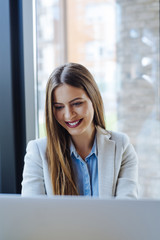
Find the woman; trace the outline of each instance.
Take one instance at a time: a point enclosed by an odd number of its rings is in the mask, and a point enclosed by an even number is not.
[[[138,182],[137,178],[138,166],[137,156],[128,138],[125,134],[105,130],[105,125],[102,99],[97,86],[90,72],[84,66],[74,63],[69,63],[55,69],[51,75],[47,84],[45,112],[47,137],[29,142],[27,149],[23,174],[22,189],[22,195],[41,195],[45,194],[50,195],[85,195],[101,197],[132,198],[137,198],[137,188]]]

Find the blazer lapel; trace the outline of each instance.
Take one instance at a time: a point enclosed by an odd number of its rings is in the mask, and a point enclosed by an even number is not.
[[[115,154],[115,142],[111,140],[110,139],[111,136],[110,133],[103,129],[99,127],[97,129],[97,133],[98,161],[98,168],[99,188],[99,196],[102,197],[112,197],[113,195],[114,174],[114,170],[115,166],[114,162]]]

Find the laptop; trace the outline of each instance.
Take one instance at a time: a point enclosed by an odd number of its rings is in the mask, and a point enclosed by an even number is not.
[[[0,240],[160,240],[160,200],[126,200],[104,199],[81,197],[35,197],[29,198],[13,195],[1,195],[0,196]]]

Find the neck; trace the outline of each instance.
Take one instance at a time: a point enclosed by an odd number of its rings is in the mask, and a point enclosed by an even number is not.
[[[95,126],[92,131],[89,133],[85,133],[81,135],[77,136],[72,136],[72,140],[75,146],[77,153],[81,156],[83,160],[88,156],[92,148],[94,142],[95,134],[96,131]]]

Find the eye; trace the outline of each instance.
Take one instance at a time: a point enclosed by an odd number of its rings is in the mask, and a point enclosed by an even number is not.
[[[72,106],[79,106],[83,104],[83,102],[76,102],[72,104],[74,105]]]
[[[56,110],[60,110],[63,109],[63,106],[54,106],[54,107]]]

